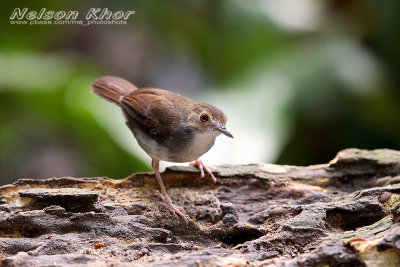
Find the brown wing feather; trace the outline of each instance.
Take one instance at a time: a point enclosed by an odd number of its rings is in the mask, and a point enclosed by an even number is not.
[[[166,97],[167,94],[177,97],[183,97],[160,89],[139,89],[130,94],[126,95],[121,101],[121,105],[128,119],[127,125],[133,130],[137,125],[146,133],[152,136],[157,141],[162,142],[169,137],[172,129],[179,125],[180,121],[179,114],[176,109],[174,102],[174,98]]]
[[[92,85],[93,92],[109,101],[113,102],[119,105],[119,101],[121,97],[130,93],[138,88],[131,83],[124,79],[118,77],[110,76],[105,76],[95,80]]]

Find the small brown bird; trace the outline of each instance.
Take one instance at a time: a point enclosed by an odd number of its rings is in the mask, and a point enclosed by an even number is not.
[[[202,178],[204,175],[204,168],[216,183],[216,179],[209,168],[198,158],[208,151],[213,145],[217,136],[221,133],[233,139],[233,135],[225,127],[227,116],[219,109],[209,104],[198,103],[188,98],[175,93],[160,89],[152,88],[145,88],[139,89],[129,82],[121,78],[110,76],[106,76],[93,81],[92,88],[94,93],[120,106],[127,120],[126,124],[133,133],[139,145],[152,159],[152,167],[161,189],[162,195],[158,193],[159,198],[168,206],[172,213],[176,213],[184,219],[183,209],[174,205],[166,191],[159,170],[159,161],[178,162],[196,161],[190,165],[196,165],[200,169]]]

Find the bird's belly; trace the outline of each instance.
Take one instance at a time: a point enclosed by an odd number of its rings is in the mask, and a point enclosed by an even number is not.
[[[209,150],[213,145],[215,140],[215,136],[211,135],[196,134],[188,143],[170,142],[171,143],[161,144],[159,143],[140,130],[136,130],[134,133],[138,143],[141,147],[151,158],[171,162],[187,162],[192,161],[197,159]]]
[[[185,161],[192,161],[197,159],[207,152],[213,145],[215,141],[216,136],[208,134],[195,134],[191,142],[186,145],[181,151],[182,157],[189,159]]]
[[[162,145],[153,139],[151,138],[140,130],[134,130],[134,135],[140,147],[153,159],[168,161],[170,160],[166,160],[171,157],[170,153],[171,155],[170,149],[166,146]]]

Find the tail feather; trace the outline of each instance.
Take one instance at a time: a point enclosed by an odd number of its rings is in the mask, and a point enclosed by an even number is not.
[[[131,83],[124,79],[118,77],[110,76],[105,76],[95,80],[92,84],[92,89],[94,93],[107,100],[119,105],[121,99],[126,95],[133,91],[139,89]]]

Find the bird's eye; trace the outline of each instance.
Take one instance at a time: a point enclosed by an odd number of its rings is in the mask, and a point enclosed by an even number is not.
[[[209,118],[207,114],[203,113],[204,114],[201,114],[200,118],[202,122],[204,122],[208,121]]]

